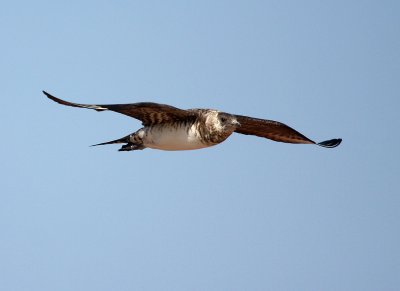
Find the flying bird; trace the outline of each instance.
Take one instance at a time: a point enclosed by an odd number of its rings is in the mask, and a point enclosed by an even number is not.
[[[200,149],[216,145],[224,141],[234,132],[246,135],[253,135],[281,142],[299,144],[315,144],[322,147],[333,148],[339,145],[343,139],[338,138],[317,143],[285,124],[275,121],[227,113],[211,109],[192,109],[184,110],[169,105],[147,102],[127,104],[95,105],[73,103],[63,100],[43,91],[46,96],[52,100],[63,105],[91,109],[98,111],[104,111],[108,110],[123,114],[142,121],[143,127],[135,132],[118,139],[93,145],[94,146],[110,144],[123,144],[119,151],[141,150],[148,148],[171,151]]]

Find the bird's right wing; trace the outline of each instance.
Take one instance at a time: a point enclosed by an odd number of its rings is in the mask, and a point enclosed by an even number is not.
[[[239,115],[235,115],[235,116],[240,124],[240,126],[234,131],[241,134],[249,135],[253,135],[270,139],[275,141],[289,143],[312,144],[316,144],[313,140],[311,140],[302,134],[290,127],[282,123],[276,121],[261,119],[245,116]],[[340,139],[334,139],[316,143],[317,145],[330,148],[338,146],[342,140]]]
[[[82,104],[69,102],[58,98],[44,91],[42,92],[50,99],[58,103],[63,105],[82,108],[93,109],[97,111],[102,111],[109,110],[123,114],[132,117],[141,121],[144,126],[147,126],[167,122],[182,120],[186,119],[193,115],[193,113],[189,111],[184,110],[168,105],[148,102],[144,102],[128,104],[121,104],[99,105]]]

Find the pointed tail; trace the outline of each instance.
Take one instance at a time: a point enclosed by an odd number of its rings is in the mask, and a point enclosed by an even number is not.
[[[97,144],[92,145],[90,146],[95,146],[111,144],[125,143],[129,143],[130,141],[130,135],[126,135],[128,136],[122,137],[122,138],[110,141]]]

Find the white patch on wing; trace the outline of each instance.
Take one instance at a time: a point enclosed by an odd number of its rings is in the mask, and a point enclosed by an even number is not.
[[[179,150],[191,150],[203,148],[210,146],[202,143],[200,137],[197,132],[195,124],[188,129],[184,125],[175,127],[164,125],[156,125],[151,128],[146,130],[146,133],[143,139],[143,143],[146,147],[156,149],[172,151]]]

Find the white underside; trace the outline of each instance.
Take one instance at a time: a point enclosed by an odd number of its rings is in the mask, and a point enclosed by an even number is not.
[[[200,137],[196,133],[195,126],[192,126],[188,131],[186,127],[169,128],[165,126],[159,127],[155,126],[150,130],[145,130],[143,138],[143,145],[149,148],[171,151],[186,150],[191,150],[203,148],[211,146],[202,143]]]

